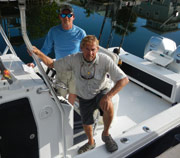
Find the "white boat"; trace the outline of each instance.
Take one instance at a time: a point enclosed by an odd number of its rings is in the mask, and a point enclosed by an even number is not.
[[[11,157],[18,158],[76,158],[97,158],[101,157],[106,158],[136,157],[136,154],[141,154],[165,136],[171,132],[173,133],[173,137],[170,137],[168,144],[170,148],[171,145],[179,149],[178,143],[180,130],[180,63],[180,46],[176,46],[175,42],[169,39],[161,37],[152,37],[147,44],[143,59],[124,51],[121,47],[119,57],[122,62],[121,68],[129,76],[130,83],[113,98],[115,109],[115,114],[113,122],[110,129],[111,134],[120,148],[116,152],[110,153],[106,151],[105,146],[101,139],[101,135],[103,128],[101,118],[98,118],[94,138],[96,141],[96,148],[83,154],[77,155],[77,149],[88,141],[81,138],[82,132],[74,134],[74,107],[65,98],[58,96],[53,88],[54,83],[51,82],[45,73],[36,56],[33,56],[39,68],[42,78],[36,74],[34,70],[25,65],[16,54],[0,25],[0,32],[7,45],[6,49],[1,53],[0,60],[1,76],[0,86],[0,158],[7,158]],[[21,15],[22,33],[27,47],[31,50],[31,44],[28,39],[26,32],[25,17],[25,7],[22,1],[20,5]],[[116,55],[112,54],[114,47],[108,50],[101,47],[100,52],[105,53],[116,59]],[[6,53],[11,50],[11,54]],[[147,155],[142,156],[147,158]],[[78,139],[78,141],[73,140]]]

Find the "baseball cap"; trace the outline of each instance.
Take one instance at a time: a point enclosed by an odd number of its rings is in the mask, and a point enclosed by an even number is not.
[[[73,8],[71,8],[73,7],[67,4],[63,4],[65,5],[61,5],[60,10],[60,14],[65,10],[70,10],[68,11],[74,12]]]

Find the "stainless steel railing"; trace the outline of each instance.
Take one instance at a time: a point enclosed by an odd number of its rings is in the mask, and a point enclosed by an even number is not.
[[[12,54],[16,55],[17,56],[14,49],[13,48],[5,33],[0,23],[0,32],[3,38],[6,43],[6,48],[5,48],[3,53],[1,54],[7,54],[8,50],[10,50]]]
[[[48,77],[47,76],[42,66],[39,61],[37,56],[34,54],[32,54],[32,56],[37,65],[38,68],[42,76],[54,99],[60,112],[61,118],[61,126],[62,124],[61,130],[63,142],[62,141],[63,153],[63,157],[66,158],[66,150],[67,152],[66,145],[65,128],[65,120],[64,122],[65,114],[64,116],[65,112],[64,109],[57,96],[56,97],[56,93],[53,87],[52,87]],[[18,0],[19,4],[20,15],[21,19],[21,26],[22,34],[23,38],[28,50],[32,51],[33,49],[30,41],[27,35],[26,26],[26,16],[25,12],[26,8],[26,4],[25,0]]]

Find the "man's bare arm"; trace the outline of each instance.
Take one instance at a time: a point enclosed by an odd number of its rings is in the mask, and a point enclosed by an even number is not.
[[[128,84],[129,80],[128,77],[126,77],[118,81],[110,91],[106,94],[110,99],[115,95],[127,84]]]
[[[44,64],[51,68],[55,67],[53,65],[54,62],[52,58],[51,60],[51,58],[47,56],[37,48],[34,46],[33,47],[33,51],[30,53],[29,54],[32,55],[31,53],[32,53],[36,54],[43,62]]]
[[[109,109],[110,107],[108,106],[111,106],[111,101],[112,97],[118,93],[127,83],[128,85],[129,79],[126,77],[122,79],[117,82],[114,86],[107,94],[103,96],[100,102],[100,108],[101,106],[102,110],[106,110],[105,111]]]

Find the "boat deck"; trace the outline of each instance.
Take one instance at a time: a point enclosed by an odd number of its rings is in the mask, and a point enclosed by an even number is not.
[[[111,134],[115,140],[119,140],[120,136],[140,123],[154,116],[171,107],[171,104],[158,96],[148,91],[143,88],[132,82],[129,82],[129,83],[123,90],[119,92],[119,106],[117,110],[117,114],[112,124],[110,131]],[[103,153],[106,154],[105,146],[101,139],[101,134],[103,129],[103,125],[99,124],[97,128],[96,135],[95,134],[94,138],[96,141],[96,148],[93,150],[102,150],[102,155],[101,155],[103,158]],[[74,155],[73,157],[77,154],[77,150],[84,144],[88,141],[86,140],[82,142],[79,142],[81,143],[75,145],[70,149],[68,151],[68,155]],[[87,156],[85,152],[84,154],[78,155],[76,156],[78,157],[82,157]],[[99,153],[98,155],[93,155],[93,157],[99,157]],[[120,143],[120,140],[119,142],[116,143]]]

